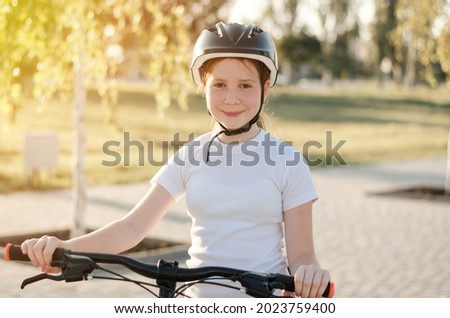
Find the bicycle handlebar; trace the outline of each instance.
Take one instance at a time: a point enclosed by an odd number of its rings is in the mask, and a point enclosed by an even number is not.
[[[269,297],[273,289],[283,289],[287,291],[295,291],[294,276],[272,273],[268,274],[248,271],[233,268],[212,266],[208,267],[190,268],[179,268],[177,262],[167,262],[160,260],[157,265],[149,264],[124,255],[114,254],[76,252],[61,248],[57,248],[53,255],[51,266],[61,267],[62,275],[58,277],[42,274],[25,280],[22,284],[22,288],[41,279],[48,278],[54,280],[64,280],[67,282],[85,280],[91,272],[98,268],[98,263],[122,265],[134,272],[148,278],[155,279],[158,285],[170,288],[174,288],[176,282],[188,282],[201,280],[217,276],[234,281],[239,281],[242,286],[246,288],[246,293],[254,297]],[[22,253],[21,247],[17,245],[8,244],[5,249],[5,259],[8,261],[30,261],[27,255]],[[334,290],[334,284],[329,282],[323,297],[333,298]]]

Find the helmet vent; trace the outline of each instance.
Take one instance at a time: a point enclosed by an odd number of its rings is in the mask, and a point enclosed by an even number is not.
[[[256,26],[253,26],[250,32],[249,33],[248,37],[251,38],[255,36],[259,33],[262,33],[263,31],[263,30]]]
[[[219,36],[220,37],[224,36],[223,35],[221,28],[218,27],[218,24],[216,24],[212,26],[207,30]]]
[[[244,29],[243,31],[242,26],[238,25],[240,24],[234,23],[232,24],[230,24],[227,29],[226,32],[229,38],[233,43],[235,46],[243,36],[246,30]]]

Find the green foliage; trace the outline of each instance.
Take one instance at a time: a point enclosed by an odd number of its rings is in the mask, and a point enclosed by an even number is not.
[[[302,31],[299,35],[289,34],[281,39],[278,45],[278,49],[282,56],[290,61],[292,65],[298,67],[304,62],[308,62],[314,65],[318,63],[320,59],[321,49],[321,44],[319,40],[315,37],[309,35]]]
[[[154,6],[150,8],[147,6],[151,13],[153,12],[155,19],[153,24],[141,32],[141,36],[146,42],[147,54],[151,63],[149,63],[148,73],[150,77],[155,83],[155,96],[159,111],[162,112],[170,106],[172,99],[176,101],[182,110],[187,110],[187,95],[186,82],[191,80],[187,76],[187,70],[189,69],[190,55],[190,39],[185,27],[183,19],[184,13],[184,6],[179,6],[175,7],[169,6],[158,8]],[[154,5],[158,3],[157,0]]]
[[[9,122],[14,121],[16,117],[17,111],[24,103],[22,96],[26,84],[24,78],[37,72],[38,61],[46,58],[45,48],[52,46],[53,41],[46,41],[46,34],[52,35],[56,33],[57,19],[55,13],[59,10],[57,2],[35,1],[10,1],[2,0],[0,3],[0,49],[0,58],[1,62],[0,75],[0,114],[3,114]],[[49,83],[49,91],[53,85]]]
[[[389,58],[392,62],[395,59],[394,54],[395,49],[393,45],[392,41],[389,41],[388,35],[395,29],[397,22],[395,10],[396,6],[397,0],[375,0],[376,9],[375,15],[375,19],[371,26],[371,31],[373,40],[378,50],[378,55],[375,61],[377,67],[385,57]]]
[[[159,111],[163,111],[174,99],[184,110],[187,106],[187,66],[190,47],[189,35],[183,24],[183,5],[173,6],[169,3],[154,0],[145,2],[138,0],[94,1],[66,1],[52,0],[18,1],[0,0],[0,116],[3,116],[4,128],[15,120],[17,111],[24,103],[27,95],[31,95],[41,102],[41,107],[56,95],[64,100],[70,100],[73,94],[74,66],[79,61],[83,67],[84,85],[89,89],[96,89],[104,99],[103,103],[109,116],[108,122],[113,123],[114,111],[117,100],[116,86],[113,78],[118,74],[121,64],[126,62],[129,52],[137,52],[136,61],[146,60],[147,72],[155,89],[155,93]]]
[[[322,58],[324,62],[323,63],[332,73],[336,78],[343,79],[353,78],[359,76],[364,75],[364,68],[361,61],[357,59],[351,49],[357,39],[357,35],[359,32],[355,25],[355,28],[347,31],[342,34],[338,34],[333,46],[330,48],[330,52]]]
[[[396,27],[390,34],[390,38],[395,48],[395,56],[397,60],[406,62],[406,73],[416,75],[415,69],[407,70],[410,68],[415,68],[416,61],[425,68],[425,78],[432,86],[436,86],[437,82],[433,74],[432,65],[440,62],[445,64],[447,60],[441,60],[437,53],[439,50],[438,45],[445,45],[445,41],[439,42],[432,32],[434,21],[441,15],[446,4],[446,0],[397,0],[396,13],[397,22]]]

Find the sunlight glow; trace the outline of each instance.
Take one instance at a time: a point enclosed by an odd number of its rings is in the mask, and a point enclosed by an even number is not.
[[[263,11],[267,4],[267,0],[248,0],[244,1],[235,1],[231,6],[229,16],[229,22],[250,22],[256,20],[261,17]]]

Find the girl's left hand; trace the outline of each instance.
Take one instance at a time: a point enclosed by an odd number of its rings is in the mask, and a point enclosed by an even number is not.
[[[305,298],[317,298],[321,297],[325,291],[327,286],[330,281],[330,273],[326,270],[321,269],[319,266],[313,265],[301,265],[297,270],[294,276],[295,286],[295,296]]]

